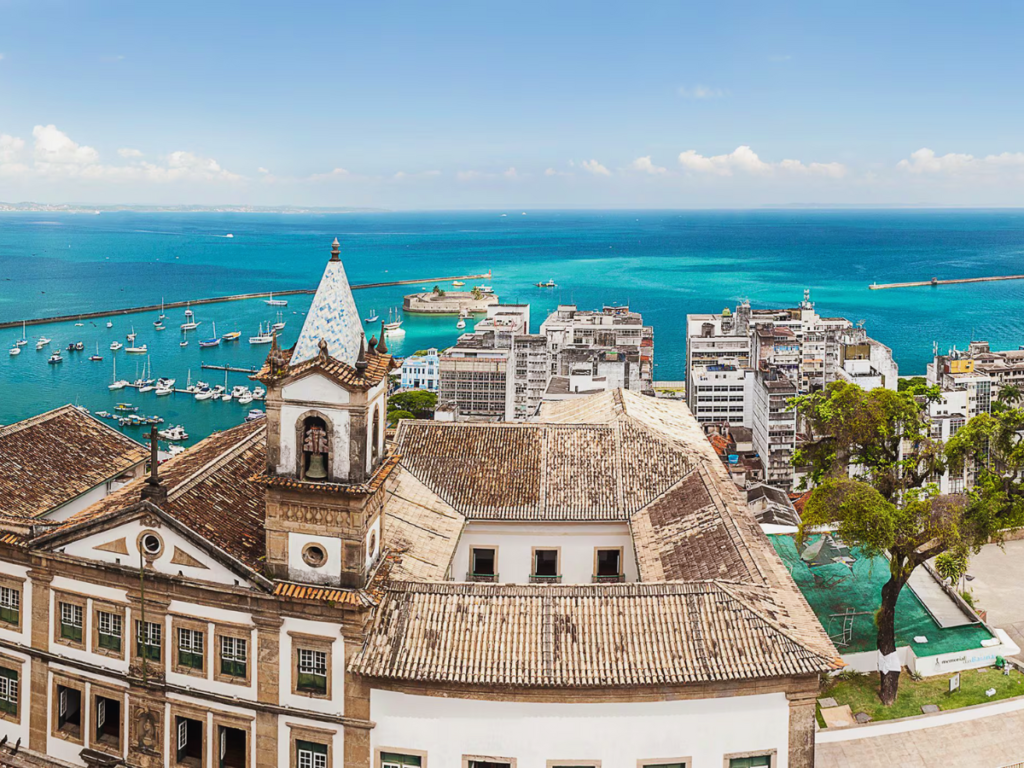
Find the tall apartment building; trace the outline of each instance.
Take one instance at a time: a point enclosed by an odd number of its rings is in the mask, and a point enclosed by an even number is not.
[[[789,400],[799,394],[796,385],[782,370],[770,364],[754,372],[752,392],[751,425],[754,448],[761,458],[766,482],[771,485],[786,488],[793,484],[794,469],[791,462],[796,448],[797,413],[788,406]]]
[[[641,315],[624,307],[605,307],[600,311],[579,311],[575,305],[562,305],[541,324],[539,335],[529,333],[529,305],[498,305],[488,309],[488,316],[441,356],[439,403],[443,413],[454,412],[456,420],[488,420],[525,421],[535,416],[553,378],[559,380],[560,399],[593,391],[620,388],[645,393],[652,391],[653,347],[653,329],[643,326]],[[592,382],[576,392],[561,381],[570,380]]]
[[[754,447],[762,454],[769,481],[787,485],[792,483],[792,467],[784,483],[780,461],[784,455],[791,457],[796,447],[795,416],[783,417],[777,412],[779,393],[785,392],[791,397],[819,389],[836,380],[850,381],[868,389],[883,386],[895,390],[899,374],[890,349],[868,336],[864,329],[843,318],[826,318],[819,316],[807,290],[797,308],[752,310],[748,302],[742,302],[734,312],[727,308],[720,314],[692,314],[687,316],[687,403],[699,422],[748,427],[763,438]],[[774,424],[769,425],[768,410],[775,410]],[[793,421],[793,429],[783,428],[782,421]]]

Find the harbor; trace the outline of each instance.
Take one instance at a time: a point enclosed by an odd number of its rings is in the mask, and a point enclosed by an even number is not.
[[[922,281],[904,282],[880,284],[874,283],[869,286],[869,290],[880,290],[900,288],[919,287],[936,287],[941,285],[964,284],[970,283],[991,282],[1018,280],[1024,279],[1024,274],[1020,275],[1015,275],[946,279],[941,280],[937,278],[933,278],[927,281]]]

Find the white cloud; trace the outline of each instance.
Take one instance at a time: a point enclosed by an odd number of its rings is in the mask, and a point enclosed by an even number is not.
[[[49,165],[68,165],[83,166],[97,163],[99,159],[99,154],[94,148],[77,144],[52,124],[47,126],[36,125],[32,132],[35,139],[34,156],[37,163]]]
[[[392,177],[396,180],[411,180],[436,177],[442,175],[440,170],[426,170],[428,171],[416,172],[397,171]]]
[[[116,151],[120,157],[128,159],[143,157],[143,153],[137,149],[127,148],[121,148]]]
[[[994,175],[1009,171],[1024,172],[1024,152],[1007,152],[979,157],[968,154],[950,153],[939,156],[932,149],[922,148],[912,153],[909,159],[903,159],[897,165],[898,169],[914,174],[979,175]]]
[[[702,99],[723,98],[727,94],[722,89],[714,88],[702,85],[696,85],[692,87],[680,87],[678,90],[678,95],[685,98]]]
[[[261,167],[257,167],[257,172],[261,174],[269,174],[270,172],[267,168]]]
[[[606,176],[610,176],[611,172],[603,165],[594,159],[581,162],[580,166],[589,172],[595,175]]]
[[[318,181],[337,180],[351,178],[352,174],[345,168],[338,167],[327,173],[314,174],[309,177],[309,181]]]
[[[24,140],[7,134],[0,134],[0,164],[13,163],[21,154],[24,148],[25,144]]]
[[[629,170],[639,171],[653,175],[661,175],[667,173],[667,169],[663,167],[657,166],[652,163],[651,156],[640,157],[633,161],[628,167]]]
[[[54,125],[36,125],[33,130],[34,141],[31,156],[31,164],[18,162],[26,143],[21,138],[0,134],[0,174],[10,178],[33,179],[77,179],[93,181],[141,181],[162,182],[182,180],[205,181],[237,181],[243,177],[223,169],[215,160],[184,151],[170,153],[163,164],[143,162],[129,165],[109,165],[102,163],[98,150],[77,143]],[[139,158],[142,153],[136,150],[122,149],[117,153],[124,158]]]
[[[544,176],[549,177],[571,177],[574,175],[572,172],[562,171],[557,170],[554,168],[548,167],[544,172]],[[568,165],[572,166],[574,165],[571,160]]]
[[[510,167],[502,173],[502,176],[509,179],[514,179],[519,178],[518,174],[515,167]]]
[[[813,163],[805,164],[798,160],[785,159],[777,163],[764,162],[749,146],[744,145],[735,149],[732,153],[708,157],[689,149],[679,154],[679,162],[687,170],[698,173],[706,173],[724,176],[731,176],[736,172],[757,175],[770,175],[778,173],[797,175],[812,175],[839,178],[846,174],[846,167],[840,163]]]
[[[457,171],[456,176],[456,180],[464,182],[477,181],[487,179],[503,179],[514,180],[523,178],[526,176],[518,173],[515,167],[510,167],[504,171],[497,173],[493,173],[474,170]]]

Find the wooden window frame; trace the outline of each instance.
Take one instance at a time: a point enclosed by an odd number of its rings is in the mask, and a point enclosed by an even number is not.
[[[209,642],[209,628],[207,622],[172,615],[172,652],[171,669],[176,673],[204,678],[208,677],[210,651]],[[179,630],[183,629],[201,633],[203,640],[203,661],[201,669],[180,664],[179,656],[180,646]]]
[[[764,756],[769,758],[769,768],[777,768],[777,749],[761,749],[725,754],[723,757],[723,768],[730,768],[730,762],[734,759],[758,757]]]
[[[327,700],[331,699],[333,690],[333,667],[332,658],[335,639],[329,637],[293,632],[289,632],[292,649],[292,660],[291,691],[292,695],[315,699]],[[326,666],[326,692],[322,694],[317,692],[299,689],[298,685],[300,650],[325,652]]]
[[[601,760],[593,760],[585,759],[583,760],[569,759],[546,760],[546,768],[601,768]]]
[[[637,768],[653,768],[657,766],[661,766],[678,764],[682,764],[683,768],[691,768],[692,764],[692,757],[671,757],[673,758],[639,759],[637,762]]]
[[[463,755],[462,758],[461,768],[470,768],[470,761],[502,762],[507,764],[509,768],[516,768],[518,759],[514,758],[495,756],[469,755]]]
[[[145,622],[143,622],[141,615],[133,616],[131,641],[132,645],[132,659],[141,662],[155,665],[163,669],[166,661],[167,637],[165,616],[150,616],[147,611]],[[160,656],[156,659],[150,658],[139,653],[139,645],[143,644],[140,639],[140,634],[145,638],[144,624],[150,624],[160,626]]]
[[[210,737],[210,731],[206,712],[176,703],[172,703],[170,710],[170,728],[169,741],[170,749],[168,766],[175,766],[187,765],[178,761],[177,756],[178,746],[178,717],[200,722],[202,730],[200,768],[206,765],[207,748]]]
[[[109,753],[113,755],[122,756],[125,738],[125,712],[127,705],[127,691],[110,688],[105,688],[93,682],[90,686],[90,731],[89,746]],[[100,741],[97,735],[99,703],[100,698],[119,701],[120,702],[118,724],[118,742],[116,746],[112,746],[106,742]]]
[[[563,576],[561,567],[562,563],[560,546],[540,546],[531,548],[530,576],[529,574],[530,583],[544,583],[557,584],[561,583]],[[535,573],[536,567],[536,553],[539,551],[552,551],[556,552],[556,576],[540,576]]]
[[[17,673],[17,697],[15,703],[15,712],[9,712],[0,708],[0,719],[20,724],[24,698],[23,693],[25,681],[24,669],[25,661],[4,654],[0,654],[0,668]]]
[[[373,768],[383,768],[383,754],[386,753],[407,755],[413,757],[419,757],[421,762],[420,768],[427,768],[428,764],[428,753],[425,751],[394,747],[379,747],[375,749]]]
[[[619,583],[625,580],[624,546],[598,546],[594,548],[593,569],[593,575],[592,579],[594,583]],[[614,576],[600,576],[598,573],[599,553],[603,551],[618,551],[619,555],[619,573]]]
[[[87,597],[73,593],[54,590],[53,595],[54,614],[53,619],[53,641],[57,644],[85,650],[89,629],[88,624],[89,614]],[[62,604],[80,607],[82,615],[81,640],[77,641],[62,636],[63,616]]]
[[[93,653],[111,658],[124,659],[128,640],[126,614],[125,606],[101,601],[93,600],[92,604],[91,649]],[[121,648],[119,652],[108,648],[101,647],[99,643],[100,633],[100,613],[112,614],[119,617],[121,622]]]
[[[216,768],[219,764],[220,732],[223,727],[244,731],[246,738],[246,768],[256,768],[252,758],[252,750],[254,735],[254,718],[232,715],[221,712],[214,711],[210,736],[213,740],[212,765]],[[246,665],[251,668],[251,664]]]
[[[51,700],[52,718],[50,735],[55,738],[85,746],[86,716],[89,704],[85,694],[85,681],[79,680],[62,675],[52,674],[52,691]],[[77,735],[65,730],[59,725],[60,709],[60,702],[59,689],[62,687],[78,691],[80,698],[80,721]]]
[[[24,606],[24,585],[27,580],[6,574],[0,574],[0,587],[9,589],[17,593],[18,597],[18,618],[17,622],[11,622],[0,618],[0,627],[20,632],[23,626]]]
[[[478,544],[480,545],[471,545],[469,549],[469,560],[467,572],[467,581],[497,583],[499,582],[499,547],[495,545]],[[491,578],[487,578],[486,575],[476,575],[473,569],[474,563],[474,554],[477,549],[485,550],[489,549],[494,551],[494,573]]]
[[[298,768],[298,741],[323,744],[327,746],[327,768],[333,768],[333,745],[334,739],[338,732],[325,729],[320,729],[298,724],[286,723],[290,733],[289,738],[289,752],[290,756],[289,763],[290,768]]]
[[[215,647],[211,649],[207,648],[204,658],[216,654],[216,658],[210,660],[213,664],[213,679],[222,682],[238,685],[251,686],[253,662],[254,664],[253,650],[255,646],[253,639],[253,627],[245,625],[214,624],[214,641]],[[222,638],[243,639],[246,644],[246,654],[245,677],[222,673]]]

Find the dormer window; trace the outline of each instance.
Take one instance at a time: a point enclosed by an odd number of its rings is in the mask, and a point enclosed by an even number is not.
[[[329,446],[327,426],[323,419],[315,416],[311,416],[304,419],[302,434],[302,447],[300,473],[300,479],[319,480],[325,480],[328,476],[328,462]]]
[[[497,563],[497,547],[472,547],[470,557],[471,557],[470,570],[467,580],[477,582],[498,582]]]
[[[530,579],[532,583],[557,583],[561,581],[561,577],[559,565],[559,548],[533,548],[533,567]]]
[[[625,581],[622,571],[622,548],[596,548],[595,553],[595,566],[594,581],[601,583]]]

